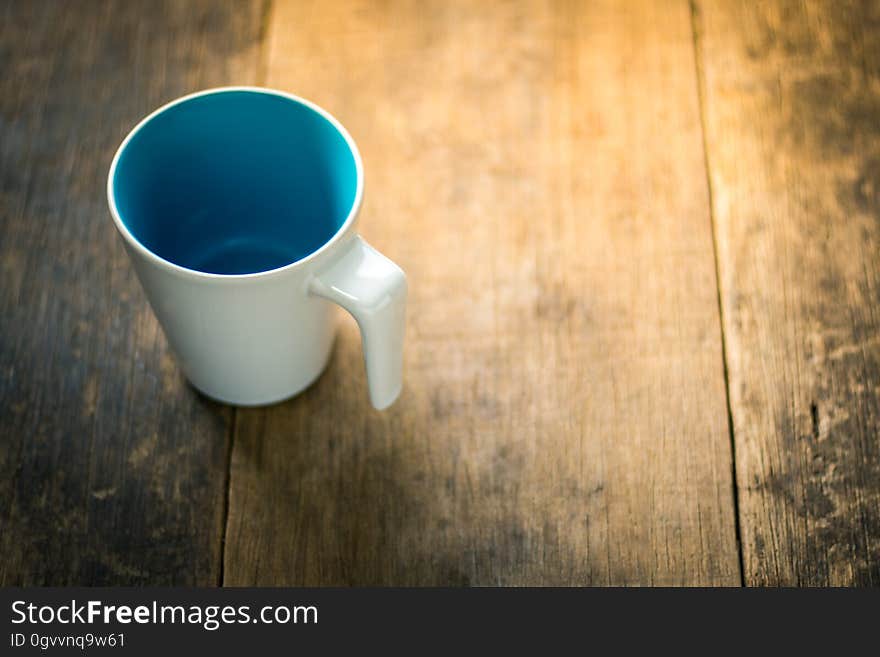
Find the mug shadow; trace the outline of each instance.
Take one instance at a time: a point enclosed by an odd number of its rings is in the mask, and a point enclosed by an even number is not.
[[[360,342],[356,329],[347,325],[339,334],[326,370],[312,386],[296,397],[274,406],[237,409],[230,474],[224,572],[226,585],[469,585],[470,577],[462,571],[463,547],[453,526],[453,512],[435,490],[455,483],[437,479],[444,476],[421,452],[428,427],[413,385],[387,410],[378,413],[369,405]]]

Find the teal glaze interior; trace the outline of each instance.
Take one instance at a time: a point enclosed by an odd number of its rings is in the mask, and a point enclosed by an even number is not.
[[[141,244],[162,258],[185,268],[216,274],[244,274],[271,270],[304,258],[330,240],[343,225],[355,201],[357,190],[357,163],[345,139],[329,120],[307,106],[282,96],[245,90],[217,92],[188,99],[161,112],[140,128],[121,153],[111,185],[121,221]]]

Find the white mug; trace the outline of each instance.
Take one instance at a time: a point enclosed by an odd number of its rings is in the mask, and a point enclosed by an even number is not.
[[[400,268],[368,245],[354,230],[363,195],[363,165],[354,140],[335,118],[314,104],[284,92],[253,87],[229,87],[198,92],[168,103],[142,120],[123,141],[112,161],[108,179],[109,208],[143,287],[171,347],[191,383],[208,397],[235,405],[265,405],[289,398],[309,386],[324,370],[335,339],[335,303],[352,313],[361,330],[370,399],[375,408],[384,409],[394,402],[402,387],[402,360],[407,282]]]

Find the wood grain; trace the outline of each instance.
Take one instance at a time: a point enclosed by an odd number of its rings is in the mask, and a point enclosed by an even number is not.
[[[0,583],[5,585],[130,584],[213,584],[219,576],[231,410],[201,399],[183,382],[132,271],[106,208],[105,181],[113,151],[133,124],[159,104],[200,87],[256,80],[262,8],[257,2],[10,2],[0,4],[0,272],[0,427]]]
[[[782,2],[757,5],[732,1],[700,1],[695,16],[702,64],[708,153],[717,234],[725,335],[727,342],[745,573],[749,585],[880,585],[880,220],[880,5],[875,2]]]
[[[365,159],[367,191],[361,226],[367,239],[403,266],[411,280],[404,394],[390,411],[378,414],[368,407],[359,338],[352,320],[345,318],[328,373],[304,395],[277,407],[239,411],[234,439],[225,559],[225,584],[739,584],[720,324],[690,14],[684,2],[504,3],[417,2],[274,3],[265,54],[267,83],[315,100],[339,117],[357,139]]]

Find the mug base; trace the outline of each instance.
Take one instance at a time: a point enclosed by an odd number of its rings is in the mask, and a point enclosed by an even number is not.
[[[252,399],[233,398],[222,395],[213,394],[197,385],[187,377],[187,383],[201,395],[212,401],[226,405],[245,408],[253,408],[269,406],[285,402],[302,393],[314,384],[324,374],[332,352],[332,347],[326,356],[322,365],[317,374],[303,384],[292,391],[287,391],[280,395],[270,396],[264,399],[260,398]]]

